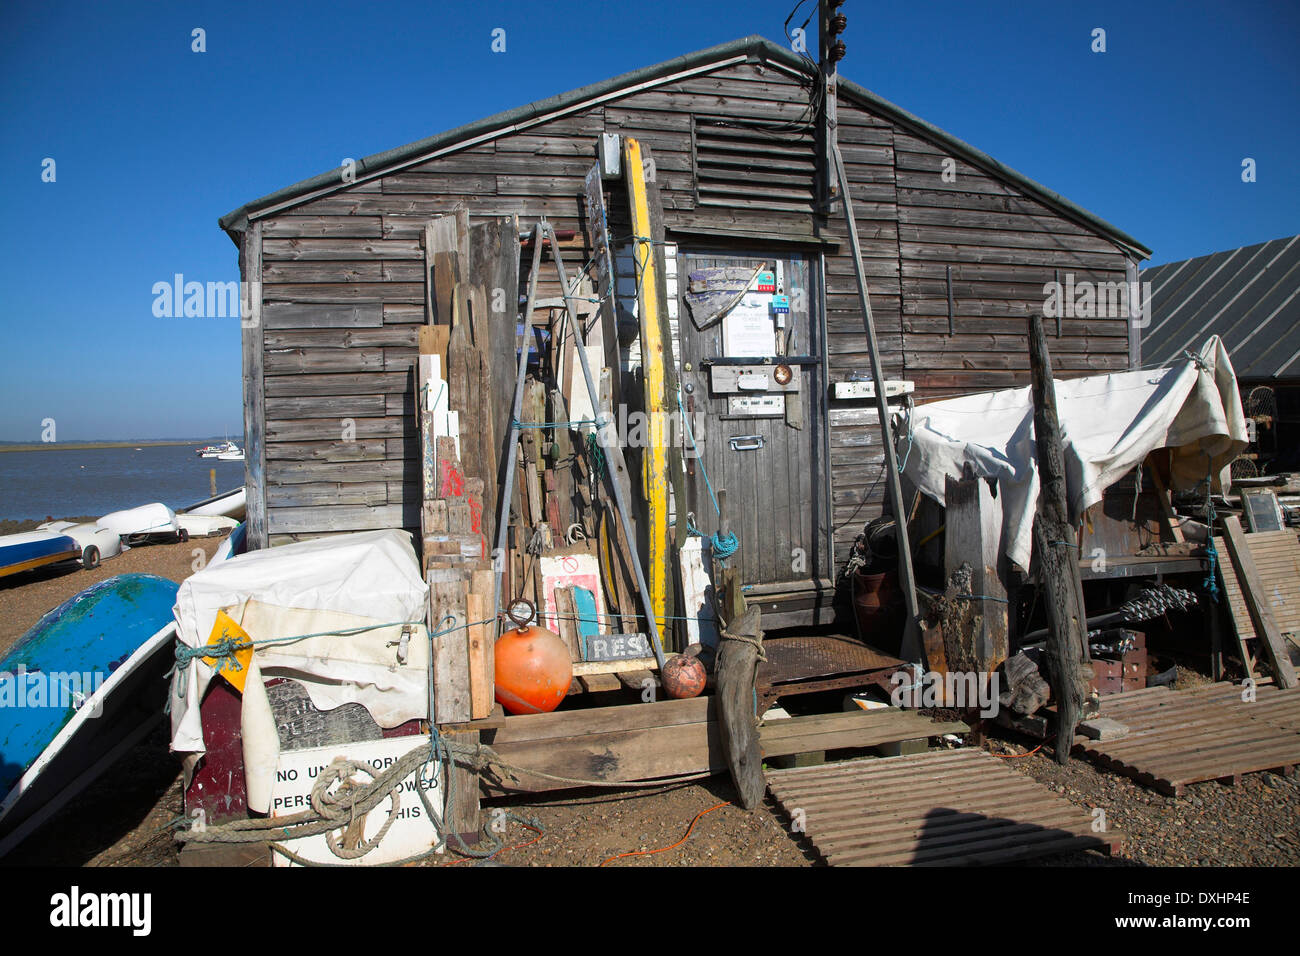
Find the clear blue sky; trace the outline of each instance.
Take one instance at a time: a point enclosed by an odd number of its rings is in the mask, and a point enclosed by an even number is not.
[[[210,435],[242,431],[239,330],[231,320],[154,318],[152,286],[179,273],[202,282],[238,279],[236,251],[215,220],[244,202],[332,167],[514,106],[754,32],[784,43],[782,24],[794,0],[744,0],[641,4],[570,0],[482,3],[11,3],[0,12],[0,158],[7,214],[0,243],[3,349],[0,353],[0,440],[38,440],[43,418],[56,419],[59,440]],[[845,75],[1104,217],[1154,249],[1153,264],[1300,232],[1300,6],[1293,2],[1010,3],[939,0],[877,4],[848,0]],[[1241,182],[1242,158],[1258,161],[1258,182]],[[1094,27],[1107,30],[1107,53],[1090,51]],[[506,53],[491,52],[491,30],[506,29]],[[206,29],[206,53],[190,51],[194,27]],[[56,182],[40,181],[44,158],[56,160]]]

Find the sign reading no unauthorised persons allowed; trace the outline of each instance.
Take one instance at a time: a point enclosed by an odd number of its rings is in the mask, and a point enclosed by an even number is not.
[[[423,790],[429,803],[440,816],[444,813],[445,771],[426,766],[405,777],[401,784],[396,818],[379,845],[359,859],[349,860],[334,855],[324,835],[282,841],[281,845],[307,860],[328,864],[371,865],[394,862],[428,851],[439,839],[435,827],[420,799],[417,787]],[[280,755],[272,796],[271,817],[286,817],[311,809],[311,791],[322,773],[338,757],[366,763],[373,769],[374,777],[355,771],[350,779],[358,785],[366,785],[415,748],[429,746],[429,736],[413,735],[375,741],[356,742],[285,752]],[[393,798],[387,797],[366,816],[363,839],[372,840],[393,811]],[[276,866],[297,865],[276,852],[273,856]],[[337,792],[339,784],[334,784],[330,789]],[[337,838],[339,830],[330,834]]]

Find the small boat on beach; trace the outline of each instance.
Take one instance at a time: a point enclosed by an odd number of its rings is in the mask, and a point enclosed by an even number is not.
[[[210,498],[200,501],[181,509],[179,513],[190,515],[202,515],[221,516],[244,520],[246,509],[246,489],[243,485]]]
[[[71,537],[80,545],[82,566],[87,569],[95,569],[102,559],[115,557],[123,551],[121,537],[111,530],[96,523],[75,523],[68,521],[54,521],[39,525],[37,530],[44,530]]]
[[[91,586],[44,616],[0,662],[0,704],[7,714],[0,737],[0,858],[10,851],[158,725],[168,690],[162,678],[173,662],[174,606],[178,584],[155,575],[127,574],[112,577]]]
[[[176,520],[181,530],[187,534],[189,538],[204,537],[210,537],[227,533],[233,530],[239,523],[233,518],[224,516],[206,515],[197,515],[177,513]]]
[[[155,537],[178,537],[182,540],[189,538],[177,521],[176,513],[164,504],[155,502],[134,508],[109,513],[100,518],[97,523],[100,527],[108,529],[119,535],[124,543],[131,547]]]
[[[37,530],[12,535],[0,536],[0,577],[6,576],[65,561],[82,558],[83,549],[76,539],[68,534],[45,530]]]

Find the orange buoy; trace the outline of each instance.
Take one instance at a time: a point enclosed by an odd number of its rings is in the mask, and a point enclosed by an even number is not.
[[[665,664],[662,673],[662,683],[669,696],[676,699],[685,699],[697,696],[704,690],[707,683],[707,675],[705,667],[699,659],[693,656],[680,655],[672,658]]]
[[[528,624],[535,615],[535,607],[524,598],[513,603],[507,613],[516,626],[505,631],[495,644],[495,698],[510,714],[530,714],[552,712],[566,696],[572,679],[572,663],[569,651],[561,638],[550,630]],[[525,604],[528,612],[526,616],[515,610]]]

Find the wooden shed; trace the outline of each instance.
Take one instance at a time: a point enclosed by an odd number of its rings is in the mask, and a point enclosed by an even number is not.
[[[430,291],[422,238],[431,219],[461,209],[469,226],[528,229],[541,216],[574,236],[572,259],[588,261],[583,181],[598,159],[603,134],[636,138],[648,151],[662,212],[674,342],[673,364],[684,393],[707,420],[702,456],[714,489],[726,489],[741,549],[735,560],[769,627],[825,620],[838,566],[866,522],[880,513],[886,485],[875,407],[863,397],[837,397],[834,384],[869,379],[868,354],[844,215],[823,158],[823,114],[815,63],[761,37],[747,37],[559,95],[361,160],[248,203],[219,221],[240,249],[242,277],[252,291],[243,333],[249,533],[254,548],[327,532],[420,525],[419,453],[412,370]],[[1046,282],[1131,282],[1150,250],[1112,226],[971,146],[842,78],[836,94],[837,136],[848,172],[886,377],[914,383],[916,402],[1029,382],[1026,315],[1043,308]],[[761,267],[778,272],[791,298],[782,358],[795,371],[799,400],[778,413],[753,412],[717,381],[726,347],[719,325],[701,329],[691,317],[692,272]],[[1137,355],[1130,321],[1120,316],[1049,320],[1053,362],[1064,376],[1130,368]],[[631,237],[624,183],[610,177],[606,187],[615,260]],[[687,508],[702,525],[713,515],[703,475],[691,474]],[[620,323],[624,372],[635,375],[640,353]],[[560,296],[559,286],[548,283],[539,295]]]

